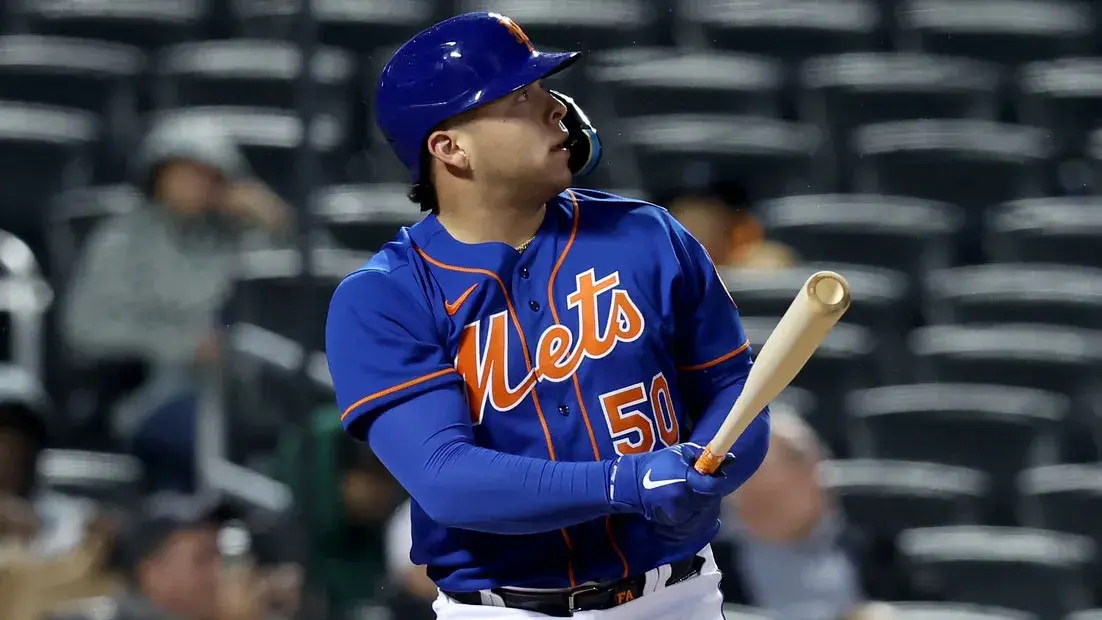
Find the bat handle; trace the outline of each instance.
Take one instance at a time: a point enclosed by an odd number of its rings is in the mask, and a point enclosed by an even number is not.
[[[694,469],[702,474],[709,475],[714,473],[722,463],[727,454],[723,453],[717,454],[711,450],[711,446],[706,446],[703,452],[694,465]]]

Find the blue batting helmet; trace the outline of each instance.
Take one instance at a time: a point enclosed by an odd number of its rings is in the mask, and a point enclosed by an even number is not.
[[[398,49],[382,71],[375,96],[375,113],[377,124],[401,161],[411,172],[415,182],[420,180],[421,155],[428,137],[442,122],[458,114],[497,99],[566,68],[580,56],[580,52],[547,53],[536,50],[526,34],[512,19],[498,13],[476,12],[449,18],[417,34]]]

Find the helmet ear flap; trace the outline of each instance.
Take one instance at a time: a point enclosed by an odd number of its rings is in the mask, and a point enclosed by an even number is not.
[[[570,152],[569,167],[573,174],[577,176],[583,176],[592,172],[599,163],[602,152],[602,147],[598,132],[584,112],[572,98],[558,91],[549,90],[550,94],[566,106],[567,111],[562,121],[569,133],[566,145]]]

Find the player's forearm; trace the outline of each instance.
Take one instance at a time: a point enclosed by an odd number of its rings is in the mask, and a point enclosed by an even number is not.
[[[460,528],[503,534],[527,534],[556,530],[612,513],[607,495],[610,462],[559,462],[501,453],[465,443],[455,442],[440,449],[430,463],[424,496],[431,497],[432,508],[423,508],[438,521]]]
[[[500,534],[525,534],[551,531],[613,513],[608,496],[610,462],[559,462],[504,453],[472,445],[469,425],[462,422],[466,407],[462,397],[443,391],[424,394],[385,412],[372,425],[368,437],[371,448],[433,521],[446,526]]]

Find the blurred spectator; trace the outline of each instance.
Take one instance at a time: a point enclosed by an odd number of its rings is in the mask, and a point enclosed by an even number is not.
[[[163,493],[148,499],[125,547],[130,579],[128,590],[119,600],[119,620],[269,620],[291,616],[297,611],[286,593],[297,591],[301,577],[283,569],[264,574],[252,563],[243,530],[231,527],[236,512],[223,502],[198,497]]]
[[[37,467],[40,453],[47,447],[48,437],[49,400],[36,380],[23,370],[12,366],[2,366],[0,370],[0,540],[13,537],[21,539],[33,556],[43,558],[64,554],[74,550],[81,541],[96,510],[93,503],[46,490],[38,484]]]
[[[718,266],[725,267],[758,268],[786,268],[799,261],[794,250],[782,243],[766,240],[762,226],[751,213],[745,191],[739,186],[732,184],[718,184],[704,191],[683,193],[672,198],[665,203],[671,212],[701,243]]]
[[[42,620],[46,614],[61,610],[69,604],[95,597],[107,597],[117,590],[117,582],[109,567],[111,552],[118,531],[118,521],[106,518],[98,518],[89,522],[78,546],[67,552],[46,557],[34,554],[32,548],[0,544],[0,549],[4,552],[0,558],[0,616],[6,620]]]
[[[432,620],[436,617],[431,607],[438,594],[437,585],[427,576],[427,566],[413,564],[410,559],[412,543],[411,507],[408,499],[391,517],[386,530],[386,560],[389,586],[385,592],[386,606],[393,620]]]
[[[881,558],[861,532],[848,524],[836,503],[821,487],[818,470],[824,454],[823,445],[809,425],[795,413],[777,406],[772,412],[773,427],[770,450],[760,470],[729,500],[720,537],[715,546],[717,559],[725,575],[721,586],[727,603],[766,608],[785,620],[839,620],[843,618],[883,617],[883,606],[867,604],[871,600],[907,600],[913,598],[894,565]]]
[[[302,488],[300,468],[305,467],[301,460],[302,439],[295,430],[288,431],[281,440],[278,479],[291,486],[298,502],[311,502],[315,527],[312,537],[315,565],[308,568],[327,589],[332,617],[341,617],[362,602],[378,597],[386,583],[385,539],[387,523],[403,498],[401,488],[365,444],[349,440],[341,427],[339,414],[329,407],[314,413],[311,425],[316,463],[312,470],[313,477],[308,488]]]
[[[150,370],[144,383],[112,407],[111,424],[115,437],[145,460],[155,486],[186,491],[192,486],[195,394],[199,372],[217,365],[222,339],[217,315],[232,286],[237,255],[242,246],[278,243],[292,229],[289,208],[252,176],[242,155],[226,134],[205,120],[162,121],[146,138],[136,160],[135,178],[148,200],[148,207],[104,222],[92,235],[76,268],[62,318],[63,335],[75,357],[87,365],[139,359]]]

